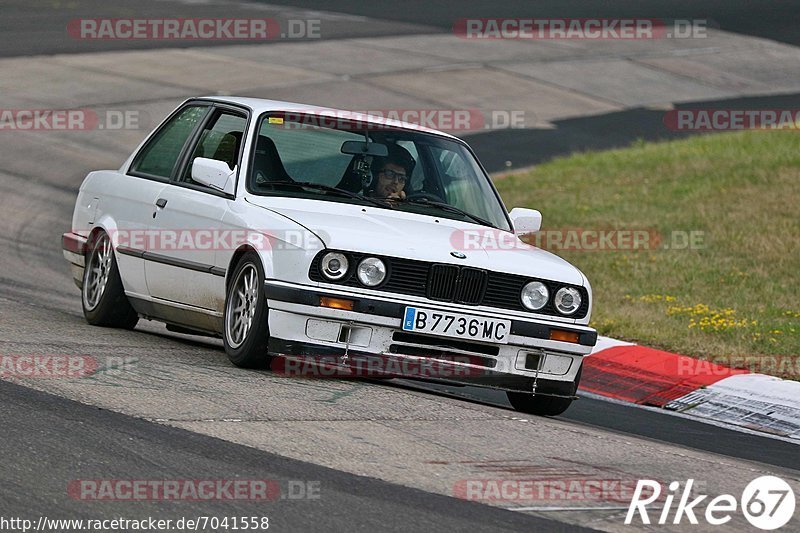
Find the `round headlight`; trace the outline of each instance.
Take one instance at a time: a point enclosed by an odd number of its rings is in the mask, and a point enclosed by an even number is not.
[[[335,252],[329,252],[323,256],[320,266],[322,274],[330,280],[335,281],[340,280],[346,276],[349,266],[349,264],[346,256],[343,254]]]
[[[580,307],[582,299],[580,293],[577,289],[569,287],[562,287],[557,292],[554,299],[556,309],[561,313],[565,315],[573,314]]]
[[[358,278],[361,283],[369,287],[373,287],[378,285],[385,280],[387,271],[386,266],[382,260],[372,257],[368,257],[360,262],[357,271]]]
[[[549,292],[546,286],[542,283],[538,281],[534,281],[526,284],[521,291],[521,300],[524,306],[529,309],[534,311],[542,309],[547,304],[549,296]]]

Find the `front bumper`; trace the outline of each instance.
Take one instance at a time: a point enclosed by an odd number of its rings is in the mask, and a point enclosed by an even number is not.
[[[574,396],[574,383],[581,367],[583,357],[589,354],[596,341],[596,332],[590,327],[521,318],[510,313],[481,311],[473,314],[513,320],[508,344],[497,344],[429,335],[416,334],[401,330],[405,306],[420,306],[458,313],[470,313],[469,309],[457,305],[392,295],[366,297],[350,290],[335,290],[266,279],[265,288],[269,310],[270,354],[305,358],[324,357],[329,362],[335,358],[348,361],[371,360],[370,364],[361,363],[360,370],[371,369],[378,373],[383,367],[391,377],[415,377],[512,390],[532,391],[535,381],[537,394]],[[319,300],[323,296],[348,299],[355,301],[352,311],[322,307]],[[578,344],[550,339],[551,329],[578,333]]]

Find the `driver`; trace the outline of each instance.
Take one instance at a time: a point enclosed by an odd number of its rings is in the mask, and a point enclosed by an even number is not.
[[[413,157],[406,149],[394,144],[388,144],[388,157],[375,158],[372,165],[373,178],[364,190],[367,195],[378,198],[395,199],[406,199],[405,188],[412,173],[416,163]]]

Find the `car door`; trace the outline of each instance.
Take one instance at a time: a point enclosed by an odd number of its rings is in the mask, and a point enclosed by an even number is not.
[[[179,305],[185,309],[188,320],[184,323],[206,329],[216,329],[221,320],[225,297],[225,265],[216,265],[217,248],[234,245],[230,229],[222,221],[233,199],[229,195],[194,182],[191,177],[192,163],[197,156],[224,161],[232,170],[241,168],[240,160],[248,116],[244,110],[216,105],[194,139],[173,181],[160,192],[158,200],[161,206],[153,220],[154,228],[162,237],[160,250],[149,256],[145,264],[145,275],[151,296],[166,303]]]
[[[153,215],[157,209],[157,199],[170,181],[179,163],[183,152],[209,110],[209,104],[189,104],[177,110],[155,131],[134,156],[125,174],[114,173],[119,177],[112,182],[104,184],[106,192],[100,202],[99,211],[108,214],[114,221],[116,228],[109,228],[112,239],[116,246],[118,266],[126,292],[131,298],[145,299],[149,297],[145,276],[144,258],[151,245]]]

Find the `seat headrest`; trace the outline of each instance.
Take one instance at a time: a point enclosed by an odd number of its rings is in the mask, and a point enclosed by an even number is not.
[[[224,134],[218,145],[212,158],[226,162],[231,169],[235,166],[238,154],[239,140],[241,137],[241,132],[231,132]]]

